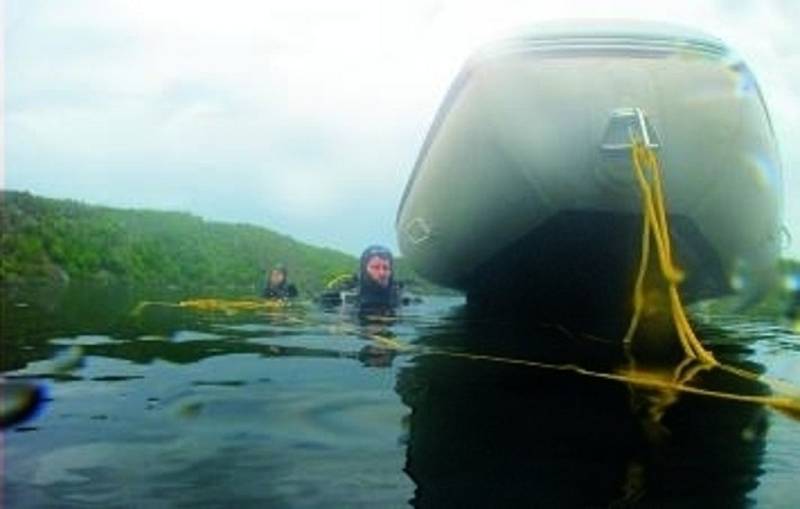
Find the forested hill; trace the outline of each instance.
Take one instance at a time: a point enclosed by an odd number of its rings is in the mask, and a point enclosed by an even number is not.
[[[212,222],[187,213],[121,209],[87,205],[75,201],[43,198],[24,192],[2,191],[0,207],[0,281],[7,283],[41,280],[64,281],[82,279],[187,288],[215,287],[224,288],[258,287],[262,283],[264,268],[280,262],[289,267],[290,279],[306,294],[318,292],[331,277],[356,270],[357,259],[339,251],[311,246],[265,228],[250,225]],[[399,268],[399,277],[409,275]]]

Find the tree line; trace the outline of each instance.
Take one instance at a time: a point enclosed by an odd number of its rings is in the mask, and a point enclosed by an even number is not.
[[[25,192],[2,191],[0,214],[0,282],[15,283],[40,280],[62,282],[75,279],[188,288],[218,287],[227,288],[257,287],[261,285],[265,269],[277,263],[287,264],[293,282],[307,294],[319,292],[327,281],[339,275],[357,270],[358,259],[336,250],[308,245],[276,232],[259,226],[208,221],[189,213],[103,207],[84,204],[77,201],[45,198]],[[409,278],[427,287],[399,262],[398,277]]]

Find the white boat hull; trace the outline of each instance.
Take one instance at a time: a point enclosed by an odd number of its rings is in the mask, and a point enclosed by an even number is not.
[[[603,246],[613,238],[602,231],[600,238],[574,239],[579,230],[558,219],[566,214],[582,222],[602,218],[603,228],[615,230],[614,218],[641,218],[641,200],[631,167],[626,128],[639,125],[631,133],[647,137],[661,159],[668,213],[684,225],[690,240],[676,239],[676,258],[689,275],[683,291],[689,300],[721,294],[731,290],[731,277],[743,270],[752,275],[751,285],[764,286],[779,254],[781,237],[782,179],[776,142],[763,98],[748,68],[719,41],[700,34],[658,25],[567,26],[509,40],[478,53],[463,69],[442,106],[422,150],[398,212],[396,228],[401,252],[418,272],[436,283],[473,293],[492,293],[491,280],[504,270],[514,272],[528,260],[551,265],[521,272],[530,278],[558,269],[559,259],[538,259],[535,253],[516,253],[513,267],[503,266],[509,249],[535,249],[566,242],[571,259],[600,250],[622,256],[634,273],[640,220],[619,222],[619,228],[632,229],[620,246]],[[514,282],[521,293],[534,288],[552,295],[554,280],[543,286],[539,280]],[[566,230],[547,231],[547,236],[532,242],[538,231],[560,221]],[[619,276],[595,266],[592,275]],[[553,257],[565,257],[564,249],[553,249]],[[639,111],[644,122],[631,124]],[[600,257],[591,263],[615,263]],[[576,263],[577,270],[587,270],[583,263]],[[597,287],[608,283],[599,278]]]

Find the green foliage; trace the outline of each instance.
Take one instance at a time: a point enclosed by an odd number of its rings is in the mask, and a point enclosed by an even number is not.
[[[354,270],[358,263],[354,257],[329,249],[313,247],[267,229],[249,225],[209,222],[187,213],[116,209],[86,205],[70,200],[54,200],[19,192],[3,191],[0,212],[0,281],[9,282],[37,279],[96,279],[140,285],[173,286],[183,288],[246,288],[256,292],[264,280],[264,269],[280,262],[288,265],[291,280],[306,294],[318,292],[329,277]]]
[[[212,288],[216,290],[258,292],[264,282],[265,270],[280,262],[288,267],[290,279],[306,296],[316,294],[324,288],[326,282],[339,275],[358,271],[358,259],[331,249],[314,247],[267,229],[250,225],[211,222],[187,213],[112,208],[86,205],[75,201],[43,198],[24,192],[2,191],[0,195],[0,282],[20,282],[34,280],[66,281],[70,279],[122,283],[143,286],[171,287],[204,291]],[[399,259],[397,265],[397,277],[409,281],[411,290],[422,293],[443,291],[418,277]]]

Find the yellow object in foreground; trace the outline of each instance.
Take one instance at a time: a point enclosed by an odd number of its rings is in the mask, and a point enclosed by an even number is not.
[[[181,307],[209,311],[250,311],[268,309],[279,309],[287,307],[291,305],[288,301],[281,299],[260,299],[234,300],[207,298],[205,299],[194,299],[181,301],[177,304]]]
[[[179,307],[200,311],[215,312],[223,312],[227,314],[234,314],[240,312],[251,311],[271,311],[285,309],[296,305],[294,303],[283,299],[228,299],[206,298],[198,298],[179,301],[180,302],[146,301],[140,302],[131,314],[138,315],[145,307],[154,306]]]

